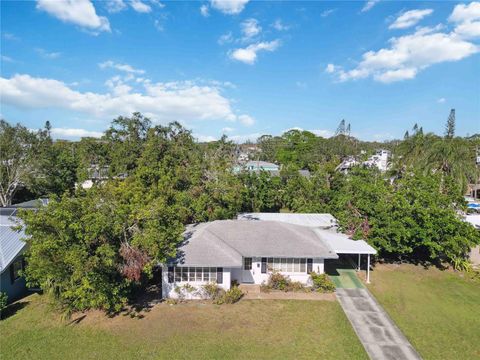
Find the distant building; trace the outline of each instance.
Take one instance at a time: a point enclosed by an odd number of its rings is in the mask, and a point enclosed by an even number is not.
[[[378,168],[381,172],[386,172],[389,168],[389,160],[391,156],[391,152],[387,150],[378,150],[375,155],[371,156],[367,161],[363,162],[363,165],[369,167],[374,167]]]
[[[475,266],[480,266],[480,245],[479,245],[471,249],[470,248],[469,258],[470,262]],[[465,217],[465,221],[466,221],[473,225],[477,230],[478,231],[480,231],[480,214],[475,214],[471,215],[466,215]]]
[[[337,171],[344,173],[347,173],[349,169],[350,169],[355,166],[359,165],[359,163],[355,158],[354,156],[349,156],[343,160],[336,168],[336,172]]]
[[[265,171],[270,172],[274,172],[279,173],[280,169],[279,165],[277,165],[273,163],[262,161],[248,161],[245,163],[234,166],[233,171],[236,173],[243,171],[256,172]]]
[[[105,183],[104,182],[109,179],[109,166],[107,165],[103,166],[91,165],[87,172],[88,176],[86,180],[79,185],[84,189],[89,189],[95,184]],[[117,179],[125,179],[127,176],[127,174],[120,174],[112,178]]]

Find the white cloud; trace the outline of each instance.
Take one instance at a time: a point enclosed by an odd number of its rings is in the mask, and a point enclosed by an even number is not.
[[[366,12],[372,9],[380,0],[370,0],[366,2],[361,11],[362,12]]]
[[[246,39],[249,39],[257,35],[262,31],[262,27],[259,24],[258,20],[251,18],[246,20],[241,23],[241,30],[243,34]]]
[[[404,13],[397,18],[389,27],[389,29],[404,29],[415,25],[421,20],[425,17],[433,13],[433,9],[425,9],[421,10],[416,8],[415,10],[411,10]]]
[[[232,15],[238,14],[243,11],[243,10],[245,6],[249,1],[250,0],[211,0],[210,3],[212,8],[213,8],[220,11],[225,14]]]
[[[325,72],[330,73],[330,74],[335,72],[336,68],[334,64],[329,63],[325,69]]]
[[[85,130],[86,129],[74,128],[52,128],[51,133],[54,138],[72,138],[91,137],[100,138],[103,134],[102,132]]]
[[[326,138],[332,137],[334,134],[332,131],[323,129],[315,129],[311,130],[307,130],[318,136],[320,136]]]
[[[218,40],[218,44],[222,45],[224,44],[233,42],[233,36],[231,32],[229,32],[225,34],[220,36]]]
[[[2,35],[4,39],[14,41],[16,41],[20,39],[15,35],[11,33],[5,32],[3,32]]]
[[[86,114],[102,120],[107,120],[120,115],[128,115],[138,110],[157,122],[208,120],[239,121],[247,125],[253,119],[247,115],[237,116],[233,111],[231,101],[222,94],[223,88],[212,85],[202,85],[192,81],[177,82],[155,83],[146,80],[136,85],[141,87],[141,90],[133,91],[124,87],[124,83],[118,79],[111,79],[110,91],[106,93],[82,92],[73,89],[61,81],[45,78],[38,78],[23,74],[18,74],[8,78],[0,77],[0,88],[2,88],[2,103],[14,106],[20,109],[39,109],[44,108],[70,110],[77,113]]]
[[[131,65],[125,64],[119,64],[114,62],[110,60],[98,64],[101,69],[111,68],[128,73],[135,74],[144,74],[145,72],[144,70],[138,69],[133,68]]]
[[[278,40],[267,42],[263,42],[252,44],[246,47],[247,48],[242,48],[236,49],[229,54],[231,58],[242,62],[250,65],[254,64],[257,58],[257,52],[262,51],[267,51],[272,52],[276,50],[280,45],[280,41]]]
[[[130,1],[130,5],[136,12],[143,13],[148,13],[152,11],[152,8],[147,4],[146,4],[139,0],[132,0]]]
[[[326,9],[328,10],[324,10],[320,15],[322,17],[327,17],[336,11],[336,9]]]
[[[452,22],[456,23],[455,33],[461,37],[466,39],[480,37],[480,2],[473,2],[467,5],[463,4],[456,5],[453,11],[448,20]]]
[[[248,115],[239,115],[238,118],[239,121],[246,126],[252,126],[255,122],[254,118]]]
[[[234,142],[239,143],[243,143],[247,141],[254,142],[261,136],[263,135],[259,133],[249,133],[251,134],[237,135],[232,135],[228,137],[228,138]]]
[[[63,21],[63,22],[72,23],[84,28],[97,32],[102,31],[110,31],[110,25],[108,19],[105,17],[97,15],[95,8],[90,0],[37,0],[37,9],[42,10]]]
[[[200,8],[200,12],[202,16],[207,17],[209,16],[209,9],[208,5],[203,4]]]
[[[3,55],[1,55],[1,61],[8,62],[12,63],[13,62],[15,61],[10,57]]]
[[[453,11],[448,20],[452,22],[458,23],[468,21],[472,21],[480,19],[480,2],[471,2],[469,5],[463,4],[456,5]]]
[[[49,52],[44,49],[40,48],[35,48],[35,50],[42,58],[52,60],[57,58],[60,57],[61,53],[59,52]]]
[[[125,4],[123,0],[109,0],[105,2],[105,4],[106,8],[109,13],[116,13],[126,9],[127,5]]]
[[[437,63],[459,61],[480,51],[480,46],[466,39],[477,36],[474,28],[470,29],[461,28],[462,25],[474,23],[477,18],[476,12],[477,7],[472,2],[469,6],[457,5],[448,20],[453,21],[460,21],[452,32],[443,32],[444,26],[440,24],[434,27],[427,27],[417,28],[414,33],[399,37],[395,37],[389,40],[389,46],[376,51],[369,51],[364,53],[360,62],[355,68],[346,71],[339,66],[333,65],[328,72],[334,73],[339,81],[353,80],[371,77],[377,81],[387,83],[415,78],[419,72]],[[459,35],[463,31],[469,34],[464,36]]]
[[[286,31],[290,29],[291,27],[291,26],[284,24],[281,19],[276,19],[274,23],[271,25],[275,30],[280,31]]]
[[[446,101],[446,99],[442,97],[443,98],[439,98],[437,101],[437,103],[445,103]]]
[[[193,136],[195,137],[198,142],[211,142],[219,140],[216,137],[209,135],[194,134]]]
[[[229,133],[235,131],[235,129],[230,127],[225,127],[223,128],[222,129],[222,133]]]

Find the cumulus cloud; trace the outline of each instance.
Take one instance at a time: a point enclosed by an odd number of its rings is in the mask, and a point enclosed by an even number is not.
[[[433,9],[425,9],[421,10],[417,9],[415,10],[411,10],[404,13],[397,18],[389,27],[389,29],[404,29],[415,25],[425,17],[433,13]]]
[[[466,38],[473,38],[480,37],[480,2],[473,2],[467,5],[463,4],[456,5],[453,11],[448,20],[456,24],[455,33],[461,37]]]
[[[259,24],[258,20],[251,18],[246,20],[241,23],[241,30],[243,34],[246,39],[249,39],[256,36],[257,35],[262,31],[262,27]]]
[[[210,3],[211,7],[225,14],[231,15],[235,15],[241,13],[243,10],[245,6],[249,1],[250,0],[211,0]]]
[[[281,19],[276,19],[274,23],[271,25],[275,30],[280,31],[286,31],[290,29],[291,27],[291,26],[284,24]]]
[[[139,0],[132,0],[130,1],[130,5],[136,12],[143,13],[148,13],[152,11],[152,8],[147,4],[146,4]]]
[[[335,72],[336,67],[335,66],[334,64],[329,63],[325,69],[325,72],[330,73],[330,74]]]
[[[442,97],[443,98],[439,98],[437,101],[437,103],[445,103],[446,101],[446,99]]]
[[[202,16],[207,17],[209,16],[209,7],[207,5],[203,4],[200,8],[200,12]]]
[[[112,13],[116,13],[126,9],[127,6],[123,0],[109,0],[105,2],[105,6],[108,12]]]
[[[223,128],[222,129],[222,133],[229,133],[235,131],[235,129],[230,127],[225,127]]]
[[[85,130],[86,129],[74,128],[52,128],[51,133],[54,138],[63,138],[61,139],[68,138],[72,138],[91,137],[100,138],[103,134],[102,132]]]
[[[109,91],[105,93],[87,92],[81,92],[73,89],[63,82],[53,79],[33,77],[25,74],[17,74],[9,78],[0,77],[0,86],[2,90],[2,104],[7,104],[22,109],[38,109],[43,108],[62,109],[89,115],[102,120],[107,120],[120,115],[128,115],[138,110],[158,122],[208,120],[238,121],[249,126],[253,119],[247,115],[236,115],[232,108],[231,101],[222,94],[223,88],[219,85],[204,85],[192,81],[174,82],[160,82],[154,83],[148,80],[143,80],[134,84],[142,88],[133,92],[133,86],[127,85],[119,78],[112,78],[111,83],[107,84]]]
[[[114,69],[128,73],[135,74],[144,74],[145,72],[146,71],[140,69],[136,69],[130,65],[126,64],[119,64],[114,62],[110,60],[98,64],[101,69],[111,68]]]
[[[105,17],[97,15],[95,8],[90,0],[37,0],[37,9],[44,11],[66,23],[72,23],[84,28],[95,32],[106,31],[110,32],[110,25],[108,19]]]
[[[234,39],[232,34],[233,33],[229,32],[228,33],[221,35],[218,40],[218,44],[223,45],[227,43],[229,43],[233,42]]]
[[[380,0],[368,0],[364,5],[361,11],[362,12],[366,12],[372,9]]]
[[[230,57],[235,60],[242,62],[246,64],[252,65],[256,62],[257,56],[258,51],[265,51],[272,52],[278,49],[280,45],[280,41],[278,40],[267,42],[261,42],[249,45],[245,48],[241,48],[233,50],[230,54]]]
[[[459,61],[480,51],[480,47],[467,39],[478,36],[473,30],[469,32],[459,26],[475,22],[480,18],[476,13],[477,9],[474,5],[479,3],[472,3],[467,6],[463,5],[457,5],[448,20],[456,22],[456,26],[452,32],[442,32],[443,26],[417,28],[414,33],[399,37],[395,37],[389,40],[389,46],[376,51],[369,51],[363,54],[362,58],[356,67],[350,70],[344,70],[340,66],[329,64],[326,71],[335,75],[339,81],[353,80],[371,77],[377,81],[387,83],[415,78],[419,72],[437,63]],[[467,35],[461,36],[462,31],[467,32]]]
[[[251,116],[247,115],[240,115],[239,117],[238,115],[238,120],[243,124],[246,126],[250,126],[254,124],[255,122],[255,121]]]

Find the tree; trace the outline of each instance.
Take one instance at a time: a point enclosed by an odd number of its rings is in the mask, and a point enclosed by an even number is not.
[[[445,130],[445,138],[450,139],[451,139],[454,137],[455,133],[455,109],[451,109],[447,122]]]
[[[0,202],[1,206],[10,206],[15,195],[20,188],[29,186],[37,174],[39,173],[35,155],[38,147],[38,141],[35,133],[31,132],[25,127],[19,124],[12,126],[4,120],[0,120]]]

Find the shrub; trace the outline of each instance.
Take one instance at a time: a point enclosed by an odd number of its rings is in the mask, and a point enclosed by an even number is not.
[[[188,294],[192,294],[193,293],[197,290],[195,287],[188,283],[187,283],[182,286],[176,286],[174,290],[177,294],[178,296],[178,300],[181,301],[185,300]]]
[[[261,283],[260,287],[260,291],[263,292],[267,293],[270,292],[271,289],[269,285],[268,285],[265,281]]]
[[[298,281],[290,281],[285,291],[300,292],[306,292],[310,290],[302,283]]]
[[[232,304],[237,302],[242,298],[244,294],[240,289],[239,287],[235,286],[231,287],[228,291],[224,292],[222,296],[214,301],[217,304]]]
[[[214,300],[214,301],[220,298],[224,295],[225,291],[221,288],[215,283],[212,282],[202,286],[202,290],[203,296],[204,298]]]
[[[270,289],[286,291],[288,288],[291,282],[289,278],[276,271],[273,271],[270,276],[267,283]]]
[[[333,292],[336,288],[334,284],[329,278],[326,274],[318,274],[314,272],[313,271],[310,275],[312,280],[314,290],[320,292]]]
[[[0,314],[5,309],[7,305],[8,297],[6,293],[0,292]]]

